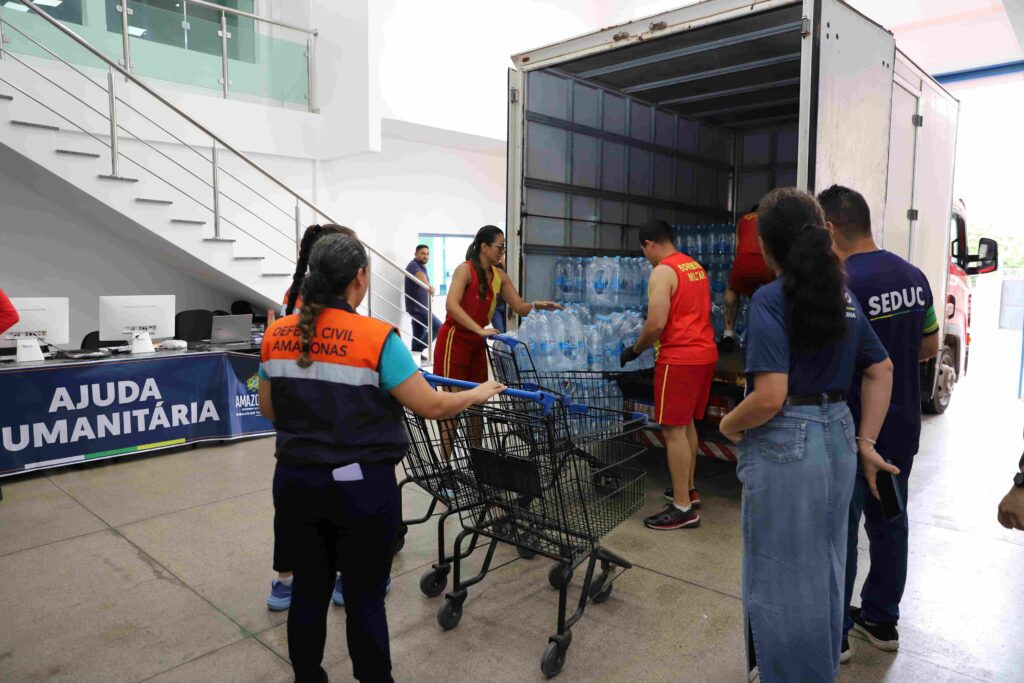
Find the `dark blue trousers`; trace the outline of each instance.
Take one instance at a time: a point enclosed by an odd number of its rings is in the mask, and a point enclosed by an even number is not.
[[[322,680],[321,664],[325,646],[327,615],[335,582],[336,567],[342,572],[345,603],[347,640],[354,678],[361,682],[392,683],[388,628],[385,607],[386,582],[390,572],[396,535],[401,516],[400,496],[393,463],[361,465],[363,480],[339,482],[332,479],[333,467],[288,465],[278,462],[274,477],[273,496],[280,532],[288,536],[294,572],[292,599],[287,622],[289,652],[297,683]]]
[[[438,332],[442,324],[437,316],[430,316],[432,319],[432,335],[428,335],[427,321],[428,311],[415,305],[414,310],[407,311],[412,319],[412,327],[414,339],[411,345],[412,353],[420,352],[426,349],[431,338],[436,341]]]
[[[880,502],[873,497],[862,473],[858,471],[849,513],[849,530],[846,568],[845,601],[846,611],[844,632],[848,632],[854,625],[848,614],[857,573],[857,552],[860,520],[863,515],[869,543],[870,569],[861,592],[861,606],[863,617],[871,623],[899,623],[899,607],[906,585],[908,557],[908,516],[907,512],[892,521],[885,519]],[[908,500],[908,482],[913,459],[895,463],[901,470],[898,481],[905,504]]]

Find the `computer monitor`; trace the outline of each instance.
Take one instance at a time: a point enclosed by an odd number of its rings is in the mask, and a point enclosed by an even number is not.
[[[141,296],[100,296],[99,301],[99,331],[101,339],[116,340],[129,340],[134,333],[147,331],[152,339],[165,339],[174,337],[175,295],[143,295]]]
[[[0,347],[15,347],[18,339],[36,338],[41,343],[51,343],[55,345],[67,345],[69,341],[69,299],[58,297],[37,298],[11,298],[10,300],[19,315],[19,322],[0,335]]]

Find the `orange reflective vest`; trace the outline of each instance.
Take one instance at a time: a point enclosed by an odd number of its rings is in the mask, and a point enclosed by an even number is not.
[[[298,327],[299,313],[278,319],[265,332],[261,350],[263,372],[270,378],[277,436],[276,458],[290,464],[318,464],[340,466],[353,463],[398,462],[404,457],[407,441],[400,404],[380,387],[379,364],[386,339],[396,329],[384,322],[357,314],[344,302],[339,300],[323,310],[317,319],[309,350],[310,366],[302,369],[296,362],[302,351],[301,335]]]

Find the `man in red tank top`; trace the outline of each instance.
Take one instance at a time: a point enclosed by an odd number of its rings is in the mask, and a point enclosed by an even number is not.
[[[758,241],[757,214],[757,204],[749,213],[741,217],[737,224],[736,242],[734,261],[729,274],[728,287],[725,294],[724,316],[725,320],[723,336],[720,343],[723,350],[730,350],[735,347],[736,340],[734,332],[739,305],[739,296],[751,297],[759,287],[769,283],[775,278],[774,272],[767,266]]]
[[[639,338],[633,348],[623,351],[622,366],[653,345],[657,350],[654,392],[655,418],[661,425],[665,439],[669,468],[673,486],[666,494],[671,501],[663,511],[645,519],[645,525],[651,529],[665,530],[697,527],[700,523],[699,509],[701,502],[693,481],[698,442],[694,420],[703,418],[718,357],[710,318],[711,304],[710,285],[705,271],[699,263],[674,249],[671,227],[663,221],[652,221],[641,226],[639,236],[644,255],[655,267],[650,275],[648,316]]]

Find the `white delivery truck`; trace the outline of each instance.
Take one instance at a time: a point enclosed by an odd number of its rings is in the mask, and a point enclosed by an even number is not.
[[[556,262],[563,256],[638,255],[637,227],[651,218],[691,226],[732,223],[775,186],[795,186],[815,192],[837,183],[857,189],[869,200],[878,243],[920,267],[929,278],[939,316],[946,315],[943,352],[925,368],[925,404],[943,411],[956,380],[966,368],[968,333],[961,321],[970,301],[949,300],[947,284],[952,264],[968,274],[995,269],[995,243],[984,239],[979,256],[968,254],[962,215],[952,210],[958,102],[898,49],[892,34],[840,0],[708,0],[513,56],[514,68],[509,71],[508,198],[508,271],[527,299],[552,299]],[[702,452],[734,461],[734,451],[716,437],[717,420],[742,396],[742,357],[724,355],[703,434]],[[625,392],[643,403],[643,383]]]

